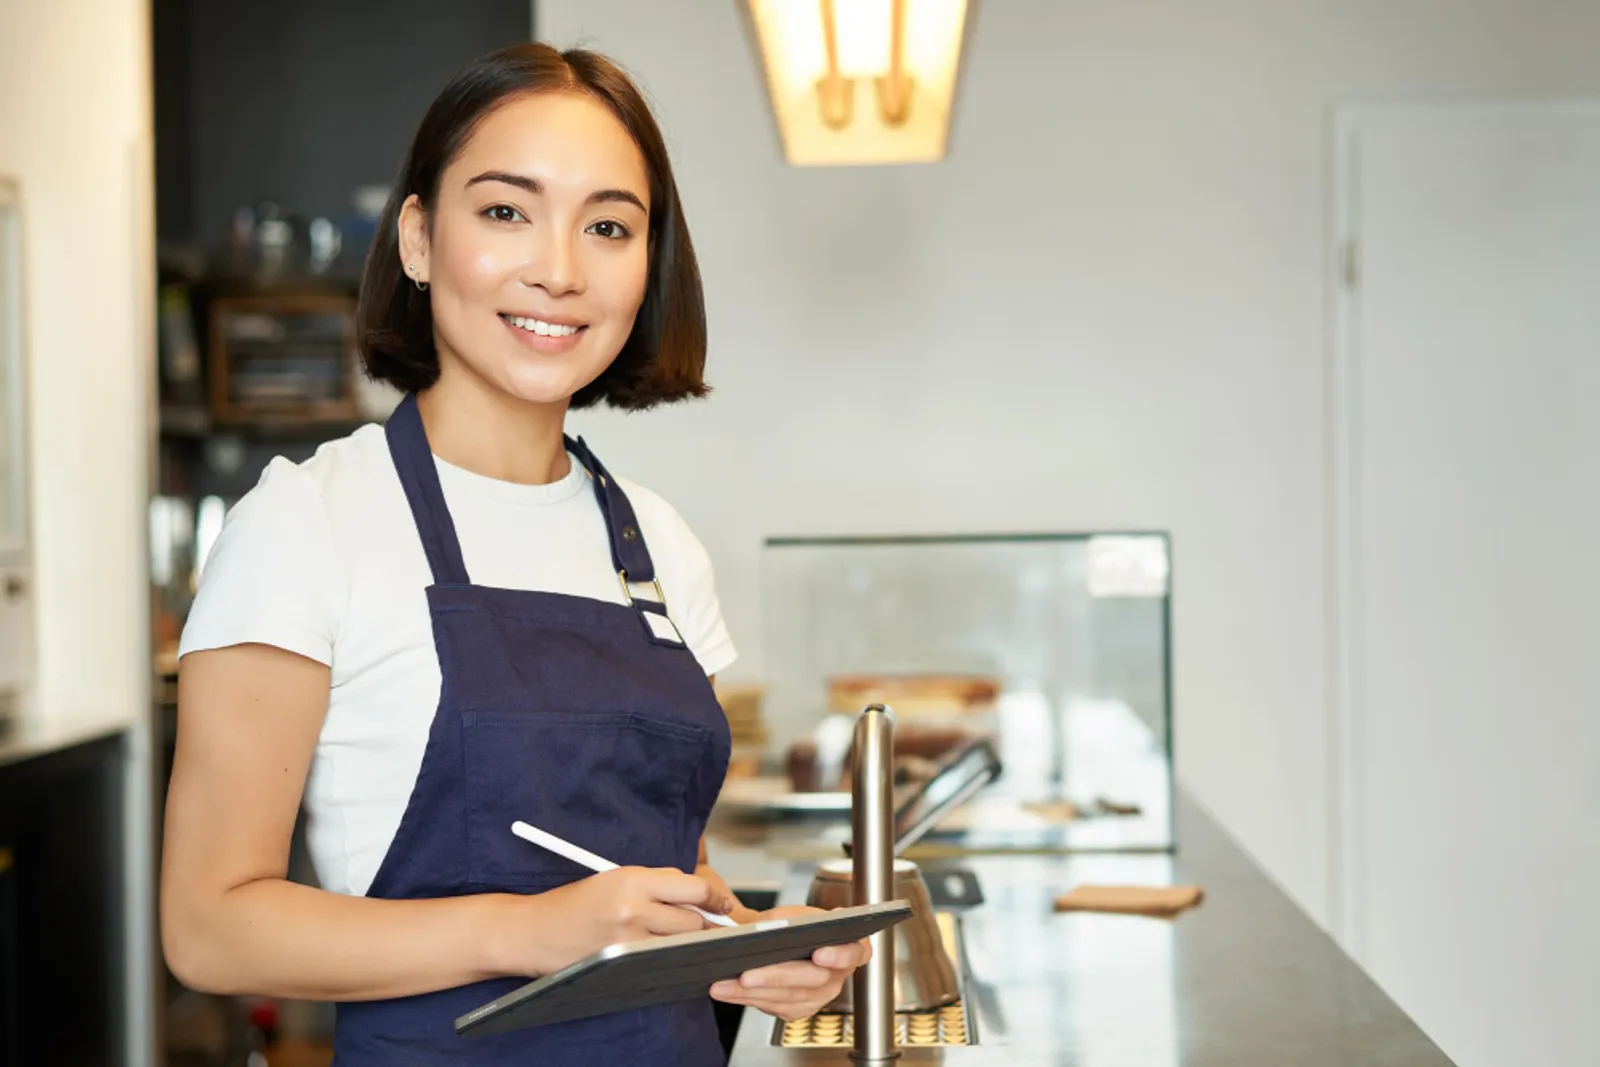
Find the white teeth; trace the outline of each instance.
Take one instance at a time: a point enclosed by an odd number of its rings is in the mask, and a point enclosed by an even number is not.
[[[517,327],[544,336],[564,337],[576,333],[578,326],[552,324],[538,319],[514,316],[506,316],[508,322]]]

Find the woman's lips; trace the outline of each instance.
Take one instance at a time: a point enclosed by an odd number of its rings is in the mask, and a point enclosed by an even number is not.
[[[577,344],[588,327],[584,325],[554,322],[530,317],[501,314],[500,318],[521,343],[539,352],[551,354],[561,353],[569,350]]]

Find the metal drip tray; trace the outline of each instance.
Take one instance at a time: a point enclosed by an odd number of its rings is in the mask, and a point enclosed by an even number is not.
[[[963,1002],[959,1001],[931,1010],[898,1014],[896,1018],[896,1041],[900,1047],[941,1047],[975,1045],[977,1040]],[[850,1014],[824,1013],[780,1025],[775,1028],[774,1045],[786,1048],[849,1048],[854,1042],[854,1016]],[[960,977],[964,978],[965,971],[956,916],[940,911],[935,917],[944,946]]]
[[[963,1046],[971,1043],[964,1007],[958,1002],[932,1011],[901,1014],[897,1016],[896,1041],[902,1047]],[[823,1014],[782,1025],[777,1044],[786,1048],[850,1047],[854,1042],[853,1015]]]

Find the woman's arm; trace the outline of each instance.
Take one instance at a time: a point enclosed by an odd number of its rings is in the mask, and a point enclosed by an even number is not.
[[[309,765],[326,710],[330,669],[311,660],[264,645],[247,645],[186,655],[180,667],[178,739],[167,805],[161,893],[164,949],[173,972],[190,987],[216,992],[351,999],[407,995],[484,978],[493,973],[488,954],[498,903],[491,898],[393,902],[344,897],[286,881],[290,841]]]
[[[326,1000],[380,999],[428,992],[492,977],[546,974],[612,942],[700,928],[699,919],[676,903],[721,908],[720,890],[682,872],[623,868],[532,897],[493,894],[434,900],[396,901],[346,896],[290,883],[286,878],[290,840],[312,754],[326,713],[330,670],[315,661],[264,645],[242,645],[185,655],[180,668],[178,741],[168,799],[161,888],[162,938],[169,965],[182,982],[198,990]]]

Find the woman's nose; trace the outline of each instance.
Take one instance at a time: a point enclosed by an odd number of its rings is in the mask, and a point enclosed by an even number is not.
[[[529,258],[521,273],[521,281],[525,286],[542,288],[553,297],[582,291],[584,280],[581,259],[575,240],[567,235],[547,232],[534,238],[529,251]]]

